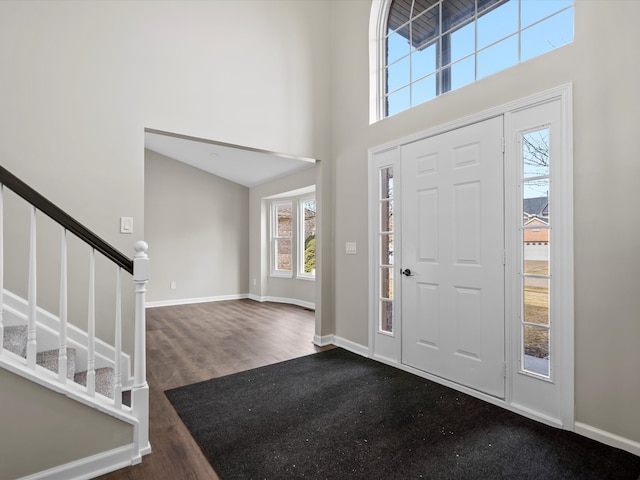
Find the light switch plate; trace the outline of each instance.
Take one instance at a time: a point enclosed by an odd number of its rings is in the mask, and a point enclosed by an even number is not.
[[[132,234],[133,232],[133,218],[131,217],[120,217],[120,233],[125,234]]]
[[[357,243],[355,242],[346,242],[345,245],[345,253],[348,254],[353,255],[357,254]]]

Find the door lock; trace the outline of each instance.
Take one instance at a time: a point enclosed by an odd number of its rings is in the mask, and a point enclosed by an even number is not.
[[[408,268],[401,271],[401,274],[407,276],[413,276],[413,274],[410,269],[409,270]]]

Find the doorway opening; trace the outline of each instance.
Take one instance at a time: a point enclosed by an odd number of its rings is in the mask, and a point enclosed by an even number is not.
[[[319,163],[313,159],[300,157],[158,130],[145,129],[145,236],[150,246],[151,278],[147,295],[150,307],[248,298],[298,304],[295,292],[268,296],[268,273],[263,268],[269,254],[263,229],[265,216],[262,199],[267,196],[289,191],[299,187],[314,188],[319,174]],[[314,307],[321,299],[320,282],[315,281],[302,305]],[[320,312],[316,309],[316,330],[321,326]],[[320,204],[316,215],[322,216]],[[321,265],[315,269],[319,276]]]

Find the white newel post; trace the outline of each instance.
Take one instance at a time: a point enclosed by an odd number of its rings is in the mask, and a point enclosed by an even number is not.
[[[149,259],[146,253],[148,246],[145,241],[139,241],[134,244],[133,273],[133,280],[135,287],[135,333],[134,382],[131,395],[132,409],[139,422],[137,437],[140,456],[151,451],[149,440],[149,389],[146,379],[146,332],[145,301],[146,287],[149,277]],[[142,461],[139,456],[138,461]]]

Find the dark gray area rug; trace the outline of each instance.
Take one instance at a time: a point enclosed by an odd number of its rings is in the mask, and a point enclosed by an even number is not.
[[[640,457],[599,443],[573,433],[546,426],[485,402],[403,371],[340,349],[336,349],[170,390],[165,393],[221,479],[342,479],[347,478],[370,479],[596,479],[637,480],[640,473]]]

